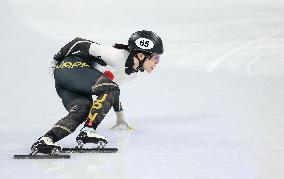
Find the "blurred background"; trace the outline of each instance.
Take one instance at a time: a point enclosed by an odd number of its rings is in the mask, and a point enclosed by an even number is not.
[[[0,138],[2,143],[0,147],[0,178],[73,178],[84,177],[136,179],[155,178],[236,179],[282,179],[284,175],[283,169],[284,155],[284,124],[283,120],[284,92],[284,2],[280,0],[241,0],[237,1],[227,0],[178,0],[174,1],[88,0],[76,1],[68,0],[0,0],[0,34],[1,64],[0,77],[1,87]],[[49,63],[55,53],[69,41],[76,37],[81,37],[109,46],[115,43],[126,43],[132,33],[140,29],[152,30],[162,37],[164,43],[165,51],[157,68],[150,74],[142,73],[133,81],[121,85],[121,98],[127,119],[133,127],[133,131],[113,131],[109,129],[115,122],[115,114],[111,111],[98,129],[99,133],[107,136],[111,140],[109,147],[119,147],[118,154],[72,154],[71,160],[24,160],[20,161],[11,159],[14,154],[27,154],[33,142],[51,128],[53,124],[67,114],[55,91],[53,78],[49,71]],[[76,132],[59,142],[64,146],[71,147],[75,145]]]

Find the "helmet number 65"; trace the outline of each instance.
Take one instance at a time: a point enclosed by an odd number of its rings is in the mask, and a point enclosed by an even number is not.
[[[149,39],[145,38],[138,38],[135,42],[135,43],[139,48],[144,49],[152,49],[154,47],[154,43]]]
[[[141,40],[140,42],[140,46],[148,47],[149,45],[149,41],[147,41]]]

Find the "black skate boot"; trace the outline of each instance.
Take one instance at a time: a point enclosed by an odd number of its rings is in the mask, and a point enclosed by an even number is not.
[[[83,148],[83,145],[87,143],[91,143],[98,144],[97,148],[104,148],[104,146],[108,143],[108,139],[107,138],[96,133],[96,132],[93,128],[85,127],[84,127],[76,138],[76,140],[78,144],[77,148]]]
[[[62,150],[62,148],[61,146],[54,143],[53,142],[49,137],[42,137],[38,139],[38,141],[33,144],[31,148],[32,154],[42,153],[44,154],[55,155],[59,154]]]

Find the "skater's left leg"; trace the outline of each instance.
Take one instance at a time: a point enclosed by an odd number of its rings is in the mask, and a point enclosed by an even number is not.
[[[106,77],[102,76],[96,83],[92,88],[94,96],[95,95],[97,95],[97,99],[93,102],[91,109],[84,127],[79,134],[76,139],[78,143],[79,147],[81,147],[85,143],[98,143],[103,146],[104,145],[108,142],[107,138],[96,133],[96,129],[98,126],[102,121],[113,105],[119,100],[120,90],[118,85]]]
[[[92,88],[93,94],[98,96],[97,97],[96,99],[93,103],[89,113],[88,116],[85,126],[90,127],[91,127],[96,130],[97,127],[102,121],[109,111],[113,106],[113,105],[119,101],[120,90],[118,85],[116,83],[104,76],[102,76],[96,83]]]

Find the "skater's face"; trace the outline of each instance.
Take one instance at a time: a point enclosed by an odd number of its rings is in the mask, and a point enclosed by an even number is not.
[[[151,55],[151,56],[147,58],[143,65],[143,69],[149,73],[151,73],[159,62],[159,56],[155,54],[156,55]],[[136,60],[143,60],[145,56],[143,53],[138,53],[137,55],[138,59],[135,60],[134,58],[134,64],[133,68],[136,69],[137,69],[138,65],[139,67],[139,62]]]

